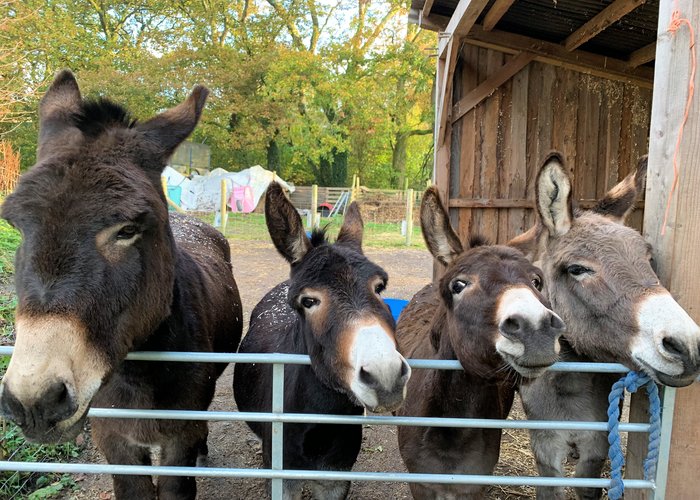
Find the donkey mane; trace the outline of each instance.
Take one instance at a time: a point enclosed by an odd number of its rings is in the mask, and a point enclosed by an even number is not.
[[[473,234],[469,236],[469,247],[471,248],[483,246],[490,246],[492,243],[485,237],[479,234]]]
[[[88,137],[97,137],[106,131],[111,128],[132,128],[136,125],[136,121],[124,107],[106,98],[101,97],[96,99],[88,99],[83,101],[80,105],[80,109],[74,113],[71,118],[75,126]]]
[[[327,225],[322,228],[314,228],[311,234],[311,238],[310,239],[311,243],[314,248],[319,247],[325,245],[329,243],[327,237],[327,230],[328,226]]]

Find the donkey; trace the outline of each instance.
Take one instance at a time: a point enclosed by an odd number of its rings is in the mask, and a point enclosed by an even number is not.
[[[329,245],[323,231],[315,231],[309,241],[303,228],[299,215],[278,184],[272,183],[266,193],[265,210],[267,225],[275,247],[291,265],[290,279],[276,286],[257,304],[252,313],[249,330],[238,352],[273,352],[309,354],[312,366],[285,366],[284,408],[286,412],[361,415],[365,408],[375,411],[393,410],[402,403],[411,369],[397,350],[394,335],[395,324],[389,309],[380,296],[388,281],[387,273],[362,254],[363,224],[357,203],[350,204],[336,242]],[[362,431],[361,425],[285,424],[284,429],[284,468],[351,470],[361,447]],[[271,411],[272,369],[270,365],[235,364],[234,393],[240,411]],[[346,499],[351,482],[318,481],[311,484],[314,499]],[[271,423],[248,422],[249,427],[263,440],[263,458],[266,468],[271,464]],[[285,499],[300,499],[304,483],[300,481],[284,481]]]
[[[573,209],[571,184],[561,155],[552,152],[545,160],[536,180],[537,225],[509,243],[519,248],[543,268],[548,296],[555,310],[568,325],[562,343],[562,361],[620,362],[631,369],[642,370],[659,383],[671,386],[683,386],[691,383],[700,370],[700,329],[660,283],[650,264],[651,248],[637,231],[624,225],[625,218],[633,209],[637,195],[643,188],[646,172],[646,157],[641,160],[637,169],[609,191],[590,211]],[[524,380],[519,390],[529,419],[603,421],[607,420],[608,394],[617,375],[550,372],[535,380]],[[562,464],[568,453],[579,457],[576,469],[576,477],[599,477],[607,455],[608,445],[605,433],[552,430],[532,430],[530,436],[540,475],[563,476]],[[565,498],[562,488],[538,488],[538,499]],[[579,488],[576,493],[580,498],[593,499],[601,497],[601,489]]]
[[[417,371],[409,381],[406,400],[399,413],[403,415],[436,417],[506,418],[512,405],[518,376],[537,377],[549,366],[558,360],[559,339],[564,329],[563,321],[550,310],[547,299],[540,293],[543,285],[541,271],[530,263],[520,251],[506,246],[487,245],[473,237],[469,247],[463,247],[450,224],[448,215],[441,203],[437,189],[432,187],[424,194],[421,210],[421,224],[426,243],[433,256],[447,268],[436,286],[428,285],[416,294],[401,315],[397,328],[397,338],[401,352],[408,357],[435,359],[458,359],[465,371]],[[491,474],[499,457],[501,429],[461,429],[437,427],[399,427],[398,436],[400,452],[409,472],[455,474]],[[415,499],[480,499],[485,495],[483,486],[411,483],[411,491]]]
[[[230,250],[225,237],[204,223],[182,216],[169,216],[159,177],[171,153],[196,127],[209,91],[198,85],[185,102],[140,124],[131,120],[125,109],[107,100],[83,100],[72,72],[65,70],[59,73],[39,105],[40,127],[37,164],[21,178],[16,191],[5,200],[1,215],[22,232],[23,240],[16,257],[16,288],[18,297],[15,350],[0,389],[0,409],[5,417],[17,423],[30,440],[47,443],[71,440],[82,430],[89,406],[108,407],[206,410],[213,397],[216,381],[226,364],[124,361],[129,351],[196,351],[235,352],[242,330],[241,302],[231,269]],[[207,426],[203,421],[98,419],[91,421],[94,440],[111,464],[150,465],[150,447],[160,446],[162,465],[194,466],[199,454],[206,454]],[[114,476],[114,491],[118,499],[195,499],[196,486],[194,477],[160,477],[156,489],[148,476]]]

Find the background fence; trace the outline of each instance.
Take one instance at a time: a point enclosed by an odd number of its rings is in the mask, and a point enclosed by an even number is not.
[[[420,248],[425,248],[420,228],[419,209],[423,192],[410,189],[404,190],[372,189],[359,186],[353,187],[298,186],[290,196],[290,200],[301,214],[306,226],[309,230],[313,227],[327,227],[328,233],[334,239],[342,223],[345,210],[351,201],[357,201],[361,208],[365,229],[364,243],[370,246],[387,247],[410,246]],[[197,212],[191,213],[214,225],[230,238],[246,240],[267,240],[268,236],[264,218],[264,199],[262,199],[253,213],[237,213],[227,212],[223,229],[220,223],[220,215],[212,212]],[[226,208],[225,201],[228,197],[222,197],[222,207]],[[317,214],[315,224],[311,214]]]
[[[381,472],[305,471],[284,469],[282,462],[282,439],[285,423],[312,422],[334,424],[435,426],[440,427],[520,429],[555,429],[605,432],[607,428],[607,422],[499,420],[491,419],[364,416],[301,414],[285,413],[283,408],[284,366],[291,364],[310,364],[309,356],[290,354],[232,354],[189,352],[140,352],[129,354],[127,359],[145,361],[265,363],[273,365],[272,412],[228,412],[102,408],[92,408],[89,413],[90,418],[131,418],[271,422],[273,426],[272,457],[272,469],[210,468],[202,467],[142,466],[108,464],[44,463],[0,461],[0,471],[23,471],[101,474],[163,475],[178,476],[264,478],[272,480],[272,500],[282,499],[282,482],[286,479],[451,483],[456,484],[554,486],[574,487],[609,487],[612,481],[602,478],[556,478],[521,476],[512,477],[502,476],[446,474],[418,474],[395,472]],[[667,387],[664,402],[664,414],[661,437],[661,455],[655,480],[625,479],[624,484],[626,489],[646,489],[655,500],[664,498],[675,390]],[[628,370],[620,364],[592,363],[557,363],[549,370],[556,371],[610,373],[623,373]],[[410,367],[416,369],[462,370],[458,361],[434,360],[409,360]],[[624,423],[619,426],[622,432],[647,433],[650,425],[642,423]],[[10,355],[12,347],[0,347],[0,355]]]

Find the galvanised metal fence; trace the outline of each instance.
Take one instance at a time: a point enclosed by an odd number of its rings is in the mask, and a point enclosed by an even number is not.
[[[273,364],[272,412],[241,412],[92,408],[87,415],[92,418],[116,418],[225,421],[252,421],[272,423],[272,456],[271,469],[256,469],[69,463],[49,463],[0,461],[0,471],[181,476],[253,478],[271,479],[272,500],[282,500],[282,485],[284,480],[323,480],[442,483],[510,486],[549,486],[609,488],[612,481],[602,478],[564,478],[529,476],[510,476],[373,472],[356,472],[305,470],[287,470],[283,468],[282,437],[284,423],[306,423],[431,426],[462,428],[538,429],[595,431],[607,432],[607,422],[518,420],[459,418],[401,417],[373,415],[357,416],[292,413],[283,413],[284,366],[288,364],[310,365],[310,356],[293,354],[211,353],[196,352],[135,352],[128,355],[127,360],[140,361],[242,363]],[[654,500],[664,500],[675,396],[675,389],[669,387],[664,390],[660,456],[655,480],[624,479],[625,489],[647,489]],[[621,364],[560,362],[553,365],[550,371],[600,373],[625,373],[629,370]],[[414,369],[462,370],[459,361],[411,359],[407,362]],[[621,423],[619,431],[648,433],[650,425],[643,423]],[[0,347],[0,355],[12,355],[12,347]]]

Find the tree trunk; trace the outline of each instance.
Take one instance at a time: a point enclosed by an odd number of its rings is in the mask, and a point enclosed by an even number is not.
[[[271,171],[276,172],[279,176],[281,173],[281,165],[280,150],[277,142],[274,138],[269,141],[267,148],[267,169]]]
[[[324,157],[320,159],[317,180],[318,186],[339,187],[346,185],[347,177],[347,171],[348,153],[345,151],[339,151],[335,148],[333,148],[330,159]]]
[[[409,135],[405,133],[397,133],[395,139],[394,145],[392,149],[392,166],[394,174],[398,177],[398,189],[404,189],[404,187],[406,176],[406,168],[407,148]]]

